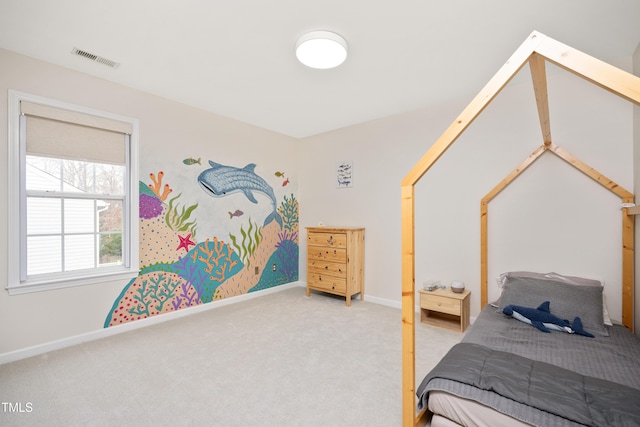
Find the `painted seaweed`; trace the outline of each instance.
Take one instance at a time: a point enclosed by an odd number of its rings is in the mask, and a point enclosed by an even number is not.
[[[239,245],[238,242],[237,237],[231,234],[230,235],[233,245],[245,266],[248,268],[250,264],[250,259],[262,239],[261,227],[255,224],[255,229],[250,217],[249,220],[249,226],[247,231],[245,231],[243,226],[241,226],[240,231],[243,239]]]
[[[188,221],[192,213],[198,206],[198,204],[192,205],[187,208],[182,205],[181,209],[176,201],[181,195],[181,193],[169,200],[168,209],[165,218],[165,222],[170,229],[176,231],[189,231],[195,239],[197,226],[195,218],[193,221],[189,222]]]

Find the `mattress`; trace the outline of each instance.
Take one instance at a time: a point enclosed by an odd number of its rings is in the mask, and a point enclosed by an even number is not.
[[[487,347],[493,350],[512,353],[526,358],[554,365],[586,376],[598,378],[640,390],[640,340],[623,327],[618,325],[607,327],[609,335],[589,338],[559,332],[543,333],[531,326],[506,316],[490,306],[486,306],[478,317],[462,341]],[[434,401],[429,396],[428,405],[433,413],[442,415],[462,425],[483,425],[479,420],[464,419],[464,414],[476,414],[479,419],[492,420],[484,425],[496,425],[501,415],[511,417],[528,424],[546,426],[567,426],[580,425],[566,419],[503,397],[495,393],[478,389],[466,384],[436,377],[427,384],[421,384],[419,388],[419,397],[423,397],[425,393],[434,393]],[[488,408],[489,413],[484,413],[473,404]]]
[[[433,391],[429,397],[429,411],[434,414],[431,423],[431,427],[460,426],[493,427],[527,427],[531,425],[523,422],[512,417],[499,412],[472,400],[462,398],[455,395],[440,391]]]

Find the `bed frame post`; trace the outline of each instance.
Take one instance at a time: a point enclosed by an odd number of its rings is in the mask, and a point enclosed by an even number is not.
[[[480,217],[481,226],[480,229],[481,251],[481,258],[480,262],[481,266],[480,288],[481,292],[481,307],[483,307],[487,304],[488,298],[488,224],[488,219],[487,215],[488,203],[486,197],[481,200]]]
[[[402,202],[402,320],[402,376],[403,392],[402,403],[403,427],[412,427],[416,424],[415,415],[416,411],[415,388],[415,298],[414,290],[415,286],[414,227],[414,188],[412,184],[401,188]]]
[[[634,248],[635,222],[634,216],[628,214],[628,208],[623,208],[622,211],[622,272],[622,322],[630,331],[634,332],[634,276],[635,252]],[[623,199],[623,203],[633,204],[633,197]]]

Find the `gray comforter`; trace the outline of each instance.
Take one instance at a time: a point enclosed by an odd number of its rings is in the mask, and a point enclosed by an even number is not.
[[[579,374],[547,363],[536,361],[509,353],[493,350],[477,344],[461,343],[453,347],[445,357],[425,378],[418,389],[418,393],[421,398],[419,406],[424,407],[428,398],[428,384],[435,378],[441,378],[469,385],[478,389],[492,392],[509,399],[579,424],[596,427],[613,426],[640,426],[640,390],[635,389],[608,381]]]
[[[462,342],[476,344],[494,350],[509,353],[533,360],[550,364],[587,377],[592,377],[619,384],[635,389],[640,391],[640,339],[621,326],[608,327],[609,337],[588,338],[559,332],[545,334],[528,325],[499,313],[494,307],[486,306],[463,338]],[[445,378],[432,378],[425,386],[421,385],[418,396],[424,406],[428,391],[441,391],[475,401],[529,424],[548,427],[580,426],[585,423],[571,420],[503,396],[493,391],[484,390],[473,385]],[[627,404],[634,402],[623,398]]]

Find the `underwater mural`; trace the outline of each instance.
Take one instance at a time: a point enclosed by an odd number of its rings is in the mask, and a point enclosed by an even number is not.
[[[149,173],[150,183],[139,182],[139,212],[140,270],[138,276],[129,282],[116,299],[104,322],[104,328],[168,312],[269,288],[298,280],[299,235],[298,220],[299,206],[294,194],[283,194],[279,202],[273,188],[265,179],[256,173],[256,163],[250,163],[243,167],[226,166],[212,161],[204,166],[201,157],[181,160],[180,167],[198,168],[193,172],[175,176],[188,178],[176,180],[182,188],[174,188],[164,181],[172,172]],[[282,181],[280,193],[291,181],[278,171],[273,175]],[[190,187],[199,187],[197,193]],[[265,218],[256,220],[251,216]]]

